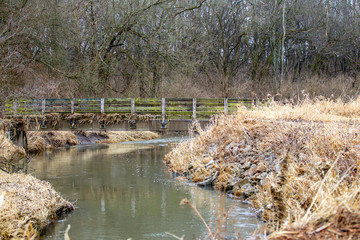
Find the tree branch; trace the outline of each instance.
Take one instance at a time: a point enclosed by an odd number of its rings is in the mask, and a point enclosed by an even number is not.
[[[183,10],[180,10],[182,11],[176,13],[175,16],[179,15],[187,11],[191,11],[202,7],[202,5],[208,0],[202,0],[198,5],[188,8],[187,8]]]

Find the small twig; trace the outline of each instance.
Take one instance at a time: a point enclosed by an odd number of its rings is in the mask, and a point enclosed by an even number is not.
[[[213,234],[210,228],[195,206],[193,206],[191,202],[187,199],[182,199],[180,203],[180,205],[188,205],[195,211],[202,221],[206,227],[209,233],[209,236],[212,238],[210,239],[214,239]]]
[[[70,223],[67,227],[67,228],[64,234],[64,240],[71,240],[68,234],[69,231],[71,227]]]
[[[323,226],[318,228],[315,230],[309,233],[312,234],[320,232],[325,229],[329,227],[332,223],[327,223],[329,224],[323,225]]]
[[[179,240],[184,240],[184,235],[181,237],[179,237],[171,233],[167,232],[165,232],[166,234],[171,236]]]

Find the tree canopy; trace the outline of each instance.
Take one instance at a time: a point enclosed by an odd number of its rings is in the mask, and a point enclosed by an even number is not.
[[[303,89],[319,94],[357,94],[359,89],[360,0],[132,0],[0,0],[0,93],[3,98],[24,96],[36,98],[49,97],[104,97],[117,96],[160,97],[165,96],[178,97],[245,97],[281,93],[290,97]]]

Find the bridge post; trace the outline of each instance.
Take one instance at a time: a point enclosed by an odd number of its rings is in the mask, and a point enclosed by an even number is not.
[[[193,98],[193,114],[192,119],[195,120],[196,120],[197,117],[196,114],[197,109],[196,108],[197,103],[196,98]]]
[[[71,114],[74,114],[75,112],[75,105],[74,104],[75,100],[73,99],[71,99]]]
[[[166,99],[164,98],[162,98],[162,122],[164,122],[166,118]]]
[[[46,99],[43,99],[42,102],[42,115],[44,115],[46,110]]]
[[[23,130],[17,129],[13,127],[10,126],[9,132],[8,134],[11,141],[16,145],[20,147],[24,148],[25,152],[27,152],[27,148],[28,146],[26,132]]]
[[[14,115],[17,115],[17,102],[18,101],[14,100],[13,107],[13,111]]]
[[[105,110],[104,105],[104,98],[101,98],[101,113],[102,115],[105,111],[103,110]]]
[[[135,105],[135,99],[133,98],[131,98],[131,114],[134,114],[136,112]]]
[[[227,115],[228,115],[228,100],[226,97],[224,100],[224,114]]]

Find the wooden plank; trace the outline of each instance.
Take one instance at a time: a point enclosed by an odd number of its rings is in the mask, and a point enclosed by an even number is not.
[[[167,98],[167,101],[175,101],[188,102],[192,102],[193,98]]]
[[[151,111],[161,112],[162,110],[161,108],[157,107],[137,107],[136,105],[136,113],[144,111],[152,112]]]
[[[113,101],[120,102],[124,102],[122,101],[126,102],[130,102],[131,98],[105,98],[105,101],[109,102]]]
[[[184,116],[186,115],[182,116],[167,116],[167,119],[172,120],[180,120],[178,119],[190,120],[193,118],[191,117],[193,116],[189,115]]]
[[[105,106],[105,111],[118,111],[116,110],[122,111],[126,111],[131,112],[131,107],[129,106],[112,106],[106,107],[106,104]]]
[[[211,111],[215,112],[219,111],[224,112],[224,106],[208,107],[210,106],[198,106],[197,109],[199,111]]]
[[[169,116],[177,116],[186,115],[193,116],[193,111],[180,111],[182,112],[176,111],[166,111],[166,115]]]
[[[161,98],[135,98],[135,101],[136,105],[143,104],[161,104],[162,100]]]
[[[224,103],[224,99],[222,98],[210,98],[208,99],[201,98],[197,99],[197,101],[198,103],[207,104],[215,103],[222,104]]]

